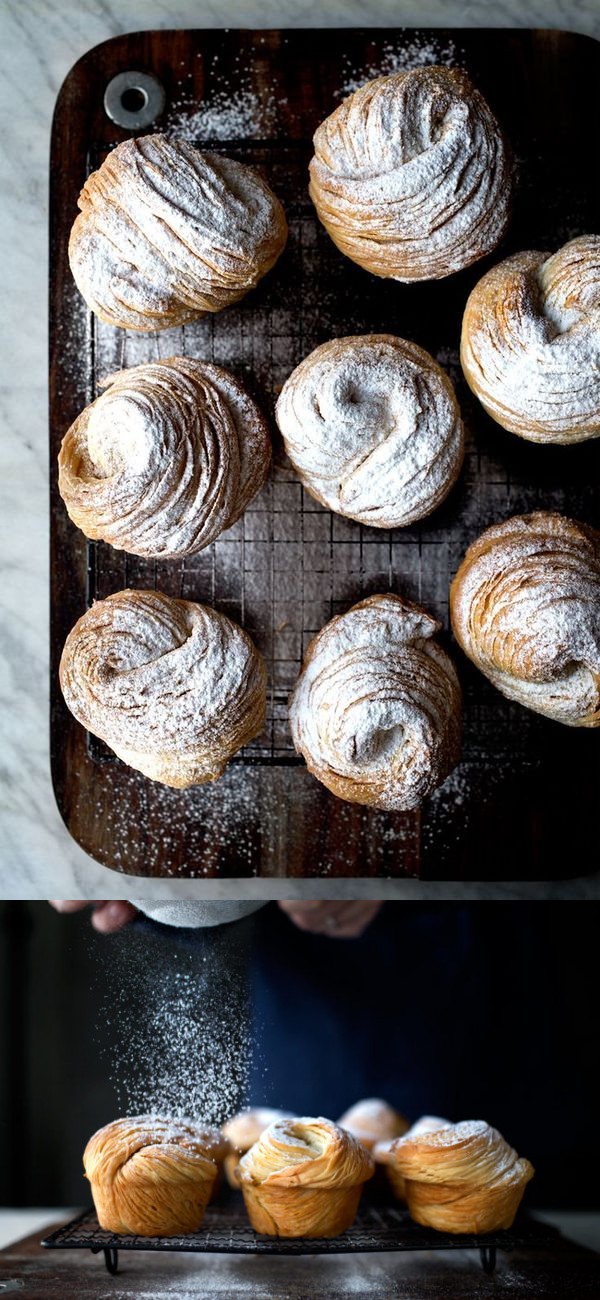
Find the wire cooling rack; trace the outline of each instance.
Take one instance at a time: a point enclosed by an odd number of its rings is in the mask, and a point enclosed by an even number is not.
[[[480,445],[469,438],[461,485],[435,515],[408,529],[380,530],[347,520],[323,508],[305,491],[287,461],[271,414],[278,394],[293,368],[324,339],[345,334],[389,331],[414,337],[415,321],[398,319],[396,283],[370,279],[337,252],[317,219],[306,189],[310,142],[196,140],[198,147],[238,158],[263,172],[284,204],[290,230],[283,276],[270,275],[249,301],[180,328],[145,334],[113,328],[90,314],[88,321],[88,400],[98,395],[102,380],[117,369],[185,353],[227,367],[241,379],[271,420],[275,455],[269,482],[237,523],[203,551],[183,561],[155,562],[128,555],[101,543],[88,543],[87,605],[123,587],[157,587],[170,595],[211,604],[247,629],[266,658],[270,684],[265,732],[237,755],[233,762],[286,765],[298,763],[288,727],[288,700],[309,641],[329,619],[366,595],[394,589],[422,604],[448,627],[448,586],[466,548],[472,514],[482,525],[508,513],[511,496],[511,469],[493,464]],[[476,751],[491,731],[497,743],[515,744],[511,709],[484,683],[476,682],[477,713],[471,739]],[[96,760],[116,761],[109,748],[90,735],[87,749]],[[456,382],[459,377],[458,354],[445,349],[440,359]],[[88,172],[97,169],[107,152],[95,147],[88,155]],[[533,723],[519,713],[519,744],[525,744]],[[528,509],[543,502],[535,488],[528,493]]]
[[[543,1247],[557,1238],[557,1230],[526,1216],[520,1216],[511,1230],[479,1235],[457,1235],[439,1232],[414,1224],[405,1211],[389,1206],[368,1206],[360,1211],[352,1227],[339,1237],[327,1239],[288,1239],[258,1235],[250,1225],[238,1200],[235,1205],[208,1207],[201,1230],[194,1233],[171,1237],[145,1237],[114,1234],[100,1229],[95,1211],[89,1210],[45,1238],[41,1244],[48,1248],[71,1249],[88,1249],[95,1253],[103,1252],[109,1273],[117,1273],[119,1251],[173,1251],[205,1254],[220,1253],[278,1255],[324,1255],[365,1252],[406,1252],[432,1250],[478,1250],[485,1273],[494,1272],[498,1250],[533,1249]]]
[[[452,644],[465,702],[461,764],[448,783],[415,813],[390,813],[338,801],[296,764],[287,725],[287,700],[307,641],[332,615],[374,591],[395,590],[420,603],[448,628],[448,586],[469,544],[492,522],[543,507],[592,523],[597,519],[598,442],[569,447],[540,447],[508,434],[487,417],[462,378],[458,354],[461,320],[468,293],[490,263],[526,247],[551,250],[597,224],[594,180],[579,123],[595,121],[598,45],[569,33],[466,29],[450,32],[377,28],[272,32],[184,30],[128,34],[94,48],[74,67],[61,90],[54,119],[50,174],[51,694],[52,772],[59,808],[72,835],[91,856],[112,867],[137,875],[432,875],[440,879],[564,875],[589,858],[593,735],[572,732],[504,699]],[[273,423],[274,467],[270,482],[237,526],[184,565],[144,563],[101,545],[89,547],[67,517],[57,486],[56,459],[62,437],[111,370],[179,352],[219,362],[236,374],[271,419],[278,388],[306,353],[329,338],[384,331],[416,342],[437,358],[455,384],[466,427],[466,460],[460,479],[439,509],[422,523],[388,533],[331,516],[307,496],[289,469]],[[108,83],[125,70],[144,69],[162,82],[166,106],[153,128],[259,167],[284,204],[290,227],[288,246],[261,284],[239,304],[184,328],[152,336],[113,329],[92,320],[68,270],[68,239],[82,182],[123,136],[102,107]],[[503,122],[520,171],[514,213],[506,239],[490,258],[442,281],[405,285],[368,275],[340,253],[317,221],[306,191],[312,132],[348,90],[372,76],[419,63],[419,53],[465,68]],[[266,655],[270,690],[267,727],[218,783],[173,792],[127,768],[83,732],[66,708],[58,686],[58,665],[66,637],[88,601],[123,588],[127,583],[214,604],[242,622]]]
[[[99,543],[88,544],[88,605],[122,586],[157,587],[179,598],[200,600],[219,609],[247,629],[267,660],[270,684],[266,730],[232,761],[286,764],[300,762],[293,749],[287,721],[287,703],[308,642],[331,617],[367,594],[395,588],[395,574],[401,572],[405,590],[407,578],[417,600],[422,598],[424,544],[420,532],[382,531],[347,521],[321,507],[303,488],[285,458],[277,432],[273,427],[274,461],[269,482],[238,522],[205,550],[181,562],[144,561]],[[185,353],[230,368],[257,397],[267,416],[271,414],[279,391],[293,368],[323,339],[323,312],[345,303],[349,333],[364,330],[364,285],[355,298],[331,270],[331,242],[318,222],[305,190],[310,144],[306,141],[284,146],[258,141],[195,141],[202,148],[234,156],[265,172],[285,206],[290,231],[285,285],[272,287],[261,303],[211,314],[193,325],[144,335],[116,329],[89,315],[90,400],[99,394],[101,381],[116,369]],[[109,748],[90,736],[89,747],[94,757],[112,761]],[[435,612],[447,621],[447,591],[438,593]],[[87,160],[89,172],[99,166],[106,153],[94,149]],[[436,553],[444,543],[435,540]],[[439,571],[441,552],[434,567]]]

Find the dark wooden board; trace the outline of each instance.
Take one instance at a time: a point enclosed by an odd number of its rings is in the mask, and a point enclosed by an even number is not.
[[[52,771],[58,805],[70,833],[94,858],[120,871],[146,876],[418,876],[442,879],[539,879],[582,874],[594,868],[592,795],[598,780],[598,736],[550,722],[507,702],[455,651],[466,699],[463,759],[455,776],[417,813],[388,815],[337,801],[292,760],[285,720],[285,698],[309,632],[365,592],[392,587],[420,600],[447,625],[447,586],[469,542],[492,521],[544,505],[593,523],[598,521],[598,443],[565,449],[529,445],[496,427],[471,398],[457,365],[460,319],[468,292],[490,262],[524,246],[554,249],[567,238],[598,226],[590,141],[597,135],[599,46],[587,37],[558,32],[345,30],[279,32],[211,31],[147,32],[116,38],[90,51],[70,72],[57,101],[51,148],[50,282],[50,379]],[[329,336],[375,329],[411,337],[440,358],[456,382],[468,432],[468,454],[460,483],[440,510],[420,525],[390,534],[345,523],[319,510],[302,514],[298,487],[276,444],[273,482],[235,532],[187,567],[143,565],[103,546],[90,548],[69,521],[56,488],[56,455],[63,435],[108,369],[153,355],[147,348],[226,358],[269,412],[278,386],[301,357]],[[100,326],[90,318],[70,277],[66,248],[79,190],[89,170],[127,134],[103,113],[103,89],[115,73],[132,68],[154,72],[166,87],[166,111],[153,127],[185,134],[258,165],[282,197],[290,218],[290,243],[275,269],[242,304],[183,331],[164,331],[157,343]],[[515,215],[507,238],[494,257],[444,282],[407,286],[372,278],[340,255],[316,222],[305,189],[312,131],[339,100],[342,86],[430,56],[464,66],[492,104],[511,139],[520,170]],[[215,603],[245,621],[270,658],[273,680],[271,735],[214,785],[180,793],[158,786],[111,758],[69,715],[58,689],[57,668],[64,639],[91,596],[156,581],[163,590]],[[230,93],[254,104],[258,135],[241,137],[234,118],[229,140],[188,122],[201,105],[223,105]],[[299,585],[313,598],[303,629],[295,624]],[[237,545],[247,586],[245,599],[231,583]],[[271,604],[255,599],[256,583],[267,583]]]
[[[474,1252],[437,1252],[395,1256],[385,1255],[306,1258],[214,1256],[200,1258],[177,1254],[164,1255],[136,1253],[120,1259],[120,1272],[113,1278],[106,1273],[102,1257],[93,1257],[90,1252],[46,1251],[40,1247],[38,1233],[0,1252],[0,1285],[13,1279],[22,1284],[14,1294],[24,1300],[108,1300],[152,1295],[153,1300],[176,1296],[181,1300],[213,1300],[217,1297],[276,1297],[287,1300],[342,1300],[359,1295],[367,1300],[459,1300],[551,1300],[597,1300],[600,1286],[600,1261],[598,1255],[559,1238],[549,1249],[526,1253],[500,1254],[495,1274],[487,1278]]]

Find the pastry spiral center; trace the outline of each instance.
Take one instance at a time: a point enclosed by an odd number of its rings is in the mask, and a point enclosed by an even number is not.
[[[87,451],[94,468],[95,475],[100,478],[108,478],[119,474],[125,469],[130,474],[136,476],[142,474],[151,464],[154,458],[155,440],[152,433],[152,413],[146,400],[138,398],[131,392],[121,391],[113,395],[109,390],[102,402],[92,407],[87,428]]]
[[[366,335],[333,340],[320,346],[299,365],[286,382],[277,404],[277,417],[289,456],[310,490],[334,511],[376,526],[402,526],[430,512],[446,495],[460,468],[463,451],[462,423],[451,384],[433,358],[410,342],[386,335]]]

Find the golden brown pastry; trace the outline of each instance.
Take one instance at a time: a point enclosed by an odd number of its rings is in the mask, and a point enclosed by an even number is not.
[[[402,1203],[406,1203],[406,1196],[405,1179],[398,1169],[394,1155],[396,1138],[392,1137],[387,1139],[378,1141],[372,1149],[372,1154],[376,1167],[385,1170],[388,1182],[396,1198]],[[410,1127],[402,1136],[413,1138],[425,1133],[451,1126],[451,1121],[434,1116],[423,1116]]]
[[[531,251],[514,254],[486,273],[470,294],[462,321],[461,360],[466,380],[490,416],[505,428],[530,441],[570,444],[600,435],[600,235],[574,238],[552,255]]]
[[[470,546],[452,583],[450,597],[452,627],[460,646],[474,663],[507,698],[569,726],[600,726],[600,533],[590,527],[548,511],[513,517],[489,528]]]
[[[95,603],[77,622],[66,640],[60,664],[60,683],[66,703],[79,722],[93,734],[100,737],[123,761],[152,779],[174,787],[184,787],[217,779],[234,753],[261,731],[264,725],[266,702],[266,665],[248,635],[234,622],[211,608],[172,598],[158,592],[124,590]]]
[[[230,1186],[238,1189],[240,1185],[236,1170],[241,1156],[249,1150],[271,1124],[280,1119],[295,1118],[291,1112],[265,1107],[242,1110],[223,1125],[222,1132],[232,1149],[226,1155],[224,1163],[225,1173]]]
[[[315,154],[310,166],[310,193],[321,220],[338,248],[361,266],[379,276],[405,281],[437,279],[462,269],[492,250],[501,241],[509,219],[512,191],[512,164],[507,144],[489,106],[462,71],[436,66],[415,68],[370,80],[342,103],[318,128],[314,137]]]
[[[418,806],[429,792],[442,783],[458,760],[461,725],[461,693],[453,663],[435,639],[441,625],[417,606],[398,595],[373,595],[330,621],[309,644],[290,703],[290,722],[293,741],[313,775],[340,798],[385,809],[410,809]]]
[[[451,381],[433,358],[417,345],[391,335],[374,334],[332,340],[315,349],[289,376],[277,401],[276,416],[287,453],[307,490],[319,501],[337,513],[372,526],[388,528],[407,525],[431,513],[447,495],[460,473],[464,449],[463,425]]]
[[[164,1119],[150,1115],[116,1120],[96,1132],[87,1144],[83,1157],[85,1174],[89,1179],[100,1226],[107,1231],[144,1236],[171,1236],[199,1229],[227,1145],[218,1130],[197,1124],[190,1120]]]
[[[354,1104],[337,1120],[338,1124],[356,1137],[368,1151],[372,1152],[377,1143],[397,1138],[406,1132],[409,1126],[405,1118],[385,1101],[379,1098],[368,1098]]]
[[[149,331],[183,324],[239,301],[274,264],[286,243],[287,227],[282,206],[263,179],[250,167],[221,155],[201,152],[185,141],[154,134],[122,141],[87,179],[77,201],[81,211],[74,222],[69,241],[69,259],[74,279],[89,307],[105,322],[128,329]]]
[[[139,555],[161,558],[185,557],[201,550],[236,521],[265,482],[270,462],[270,439],[265,419],[239,383],[225,369],[181,356],[121,371],[106,379],[106,391],[82,412],[65,435],[59,455],[59,489],[71,519],[89,537]]]
[[[345,1231],[354,1221],[364,1183],[374,1174],[373,1161],[360,1142],[335,1124],[323,1118],[297,1118],[273,1123],[240,1161],[238,1174],[251,1224],[257,1232],[284,1237],[333,1237]]]
[[[410,1216],[419,1224],[450,1233],[487,1233],[511,1227],[527,1184],[534,1174],[533,1166],[515,1152],[498,1132],[483,1121],[465,1121],[448,1127],[398,1139],[394,1146],[394,1157],[398,1171],[403,1177]]]

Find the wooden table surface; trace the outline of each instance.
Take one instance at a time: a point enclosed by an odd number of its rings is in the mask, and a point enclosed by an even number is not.
[[[597,1300],[600,1293],[600,1256],[561,1238],[547,1250],[499,1256],[495,1276],[486,1278],[474,1252],[434,1252],[410,1255],[362,1255],[315,1258],[272,1258],[240,1256],[191,1257],[183,1254],[130,1254],[120,1257],[119,1274],[108,1276],[102,1259],[86,1252],[43,1250],[37,1232],[0,1251],[0,1294],[11,1294],[8,1283],[15,1282],[15,1294],[26,1300],[120,1300],[130,1296],[142,1300],[158,1300],[176,1296],[180,1300],[251,1296],[253,1300],[338,1300],[374,1297],[391,1300],[500,1300]]]

